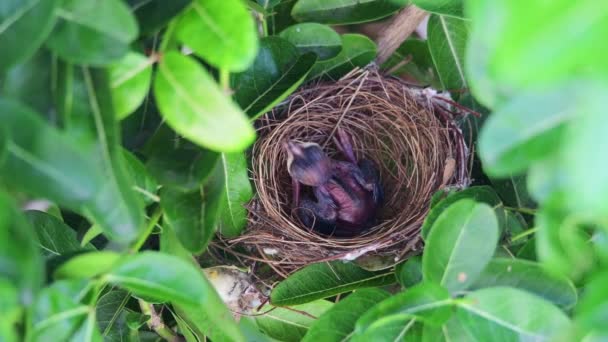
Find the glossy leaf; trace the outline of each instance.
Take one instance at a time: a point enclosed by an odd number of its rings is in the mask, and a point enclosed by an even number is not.
[[[236,102],[240,105],[250,118],[255,119],[264,114],[294,91],[305,79],[316,61],[316,57],[311,53],[299,56],[295,47],[284,39],[277,37],[267,37],[261,40],[259,52],[252,65],[245,71],[234,76],[233,81]]]
[[[54,216],[44,212],[38,211],[26,211],[25,214],[37,235],[39,244],[42,252],[45,256],[55,256],[75,252],[81,250],[80,242],[78,241],[76,233],[73,229]]]
[[[605,304],[608,300],[608,297],[606,291],[606,287],[608,284],[608,273],[604,272],[599,272],[588,282],[586,286],[580,302],[575,309],[575,318],[580,327],[588,331],[594,329],[604,330],[606,313]]]
[[[65,134],[48,125],[40,119],[39,115],[28,108],[16,103],[0,99],[0,116],[4,125],[10,129],[11,135],[7,144],[8,156],[1,168],[2,174],[14,184],[31,193],[48,198],[67,207],[84,213],[103,228],[109,238],[125,243],[131,241],[138,233],[143,216],[138,212],[137,201],[132,199],[133,193],[121,192],[124,188],[117,183],[120,179],[108,165],[107,155],[102,155],[101,162],[96,149],[91,146],[83,146]],[[26,131],[19,132],[17,127],[28,127],[37,133],[34,137]],[[99,168],[102,161],[104,169]]]
[[[608,74],[608,67],[605,62],[605,57],[608,51],[606,46],[596,43],[608,34],[608,7],[599,6],[593,1],[577,1],[559,0],[548,2],[540,0],[522,1],[501,0],[499,1],[466,1],[467,16],[472,19],[471,39],[467,49],[467,71],[472,89],[478,100],[489,107],[494,107],[504,99],[512,95],[517,91],[545,88],[573,78],[584,76],[603,77]]]
[[[235,322],[210,283],[206,280],[200,271],[191,264],[177,257],[157,252],[143,252],[126,257],[114,267],[110,273],[105,276],[108,281],[121,287],[131,292],[136,296],[140,296],[195,309],[203,309],[215,326],[234,341],[242,341],[243,338]]]
[[[23,62],[33,55],[42,44],[51,31],[56,21],[55,11],[61,1],[55,0],[30,0],[26,1],[16,0],[5,0],[0,11],[0,46],[4,47],[0,52],[0,71],[5,71],[19,62]]]
[[[117,62],[111,65],[109,69],[110,75],[110,86],[112,90],[112,98],[117,119],[123,119],[137,109],[147,96],[151,81],[152,69],[153,60],[135,52],[129,52]]]
[[[403,316],[395,315],[378,322],[364,331],[353,335],[350,341],[354,342],[377,341],[392,341],[415,342],[421,340],[422,329],[423,325],[414,318]]]
[[[155,179],[150,174],[142,162],[134,155],[123,148],[122,153],[127,171],[133,184],[132,188],[139,194],[143,201],[147,204],[158,201],[156,194],[158,185]]]
[[[219,154],[199,147],[181,138],[164,124],[159,128],[154,136],[149,140],[144,152],[147,158],[146,168],[160,184],[167,185],[185,192],[189,192],[197,190],[212,172],[219,158]]]
[[[357,289],[391,284],[395,281],[394,274],[386,271],[372,272],[364,270],[351,263],[345,263],[341,261],[318,263],[310,265],[294,273],[274,287],[270,296],[270,300],[272,304],[281,306],[299,304],[309,302],[314,300],[328,297]]]
[[[308,331],[302,340],[303,342],[330,341],[340,342],[346,339],[353,333],[357,319],[372,306],[390,296],[388,292],[375,288],[368,289],[358,289],[344,299],[335,304],[318,318],[310,327]]]
[[[160,251],[166,254],[176,256],[186,261],[190,262],[194,264],[196,262],[192,257],[192,253],[185,248],[181,243],[178,238],[175,232],[170,225],[165,224],[162,228],[162,234],[160,234],[159,242],[160,244]],[[199,266],[196,263],[195,266]]]
[[[424,220],[421,230],[421,234],[423,238],[427,239],[433,225],[440,215],[443,212],[454,203],[462,199],[471,199],[481,203],[485,203],[497,209],[495,211],[500,224],[504,223],[504,211],[502,207],[502,202],[494,190],[494,189],[488,186],[472,186],[472,187],[456,192],[448,194],[445,198],[437,202],[431,209]]]
[[[317,62],[309,74],[307,79],[313,79],[321,76],[337,80],[349,72],[356,67],[363,67],[373,61],[376,56],[377,50],[376,45],[368,37],[358,34],[344,34],[342,37],[342,49],[338,55],[328,60]]]
[[[568,317],[554,305],[536,296],[521,290],[507,287],[493,287],[476,291],[467,295],[463,301],[459,303],[457,314],[458,319],[471,336],[478,340],[496,340],[496,339],[513,341],[530,340],[549,340],[553,336],[557,336],[560,331],[566,331],[570,323]]]
[[[548,272],[540,263],[517,259],[506,259],[498,258],[490,261],[486,267],[476,280],[469,288],[472,290],[495,286],[505,286],[514,287],[534,294],[545,299],[566,310],[574,307],[577,301],[577,292],[572,282],[565,277]]]
[[[422,270],[422,258],[419,256],[411,257],[404,262],[398,265],[395,270],[395,273],[398,281],[403,287],[408,288],[413,286],[421,282],[423,277]]]
[[[598,222],[606,223],[608,218],[608,202],[605,195],[608,191],[608,176],[603,171],[608,165],[608,156],[596,153],[596,148],[608,145],[608,137],[605,133],[608,126],[604,116],[605,109],[608,104],[608,100],[604,95],[608,89],[608,84],[604,82],[583,82],[578,90],[583,93],[579,102],[574,104],[577,115],[568,126],[563,137],[563,147],[560,151],[560,160],[559,167],[564,176],[564,180],[558,177],[563,183],[563,190],[569,195],[564,198],[568,209]]]
[[[4,96],[26,103],[34,109],[43,114],[48,114],[52,106],[52,94],[51,73],[53,69],[53,61],[50,53],[45,49],[41,49],[28,59],[13,66],[3,74],[3,79],[0,86],[0,91]]]
[[[265,335],[280,341],[299,341],[304,337],[310,327],[315,321],[314,317],[318,317],[332,308],[333,303],[325,300],[319,300],[308,303],[289,307],[298,311],[295,311],[279,307],[263,315],[254,317],[259,328]],[[266,305],[261,308],[261,312],[265,312],[273,307],[269,305]]]
[[[258,44],[253,19],[242,2],[238,0],[193,0],[191,7],[181,15],[175,31],[178,39],[190,48],[198,55],[217,68],[233,71],[243,71],[251,64],[257,52]]]
[[[164,187],[161,191],[160,197],[164,215],[163,216],[165,225],[170,225],[182,245],[192,253],[200,253],[206,246],[206,242],[203,238],[203,231],[205,228],[203,225],[203,216],[205,213],[205,204],[202,195],[200,191],[184,192],[168,187]]]
[[[492,209],[486,204],[476,203],[469,199],[463,199],[454,203],[443,212],[434,223],[427,240],[427,244],[422,258],[424,279],[444,286],[452,292],[456,292],[465,289],[474,282],[477,277],[487,265],[495,251],[498,240],[498,227],[496,217]]]
[[[541,92],[524,93],[516,97],[496,110],[485,123],[479,138],[479,154],[485,170],[490,176],[503,177],[525,170],[531,163],[542,159],[558,149],[565,126],[575,115],[579,98],[575,89],[557,87]],[[563,93],[568,93],[573,95],[565,99]]]
[[[316,54],[319,60],[323,60],[331,58],[337,55],[341,49],[341,36],[334,30],[328,26],[316,23],[302,23],[293,25],[282,31],[279,35],[282,38],[293,44],[301,54],[308,52],[312,52]]]
[[[430,16],[427,28],[429,50],[432,56],[443,89],[456,92],[467,88],[467,81],[465,77],[465,49],[468,36],[468,22],[462,19],[434,14]]]
[[[594,266],[595,260],[595,256],[589,242],[589,237],[579,225],[572,220],[567,220],[567,213],[555,204],[556,200],[546,202],[542,210],[537,213],[536,219],[537,230],[535,236],[536,244],[536,252],[539,260],[552,272],[565,275],[572,279],[578,279],[590,271]]]
[[[43,289],[32,307],[31,314],[32,329],[30,331],[30,339],[34,341],[57,340],[67,341],[77,336],[82,326],[87,324],[87,315],[93,310],[88,306],[84,305],[80,302],[86,293],[85,289],[87,285],[86,281],[61,281],[53,283],[50,287]],[[99,334],[97,328],[94,324],[89,330],[94,334]]]
[[[291,13],[294,18],[299,21],[312,21],[327,24],[350,24],[371,21],[391,15],[406,5],[409,2],[405,0],[373,0],[364,2],[356,0],[327,0],[323,1],[315,0],[298,0],[294,6]]]
[[[221,154],[219,163],[224,173],[224,177],[223,181],[224,185],[219,225],[218,232],[227,237],[237,237],[245,227],[247,223],[247,211],[245,207],[253,195],[253,190],[249,179],[246,159],[244,154],[240,153],[226,154]]]
[[[133,13],[137,19],[141,33],[146,34],[153,33],[163,27],[174,17],[188,6],[193,0],[175,0],[171,1],[159,0],[127,0],[127,2],[131,7]]]
[[[131,320],[144,318],[146,317],[127,308],[127,304],[131,298],[130,294],[126,291],[120,290],[112,290],[100,296],[96,306],[96,313],[97,323],[105,341],[122,341],[129,340],[130,329],[129,324]]]
[[[157,104],[166,122],[180,134],[196,143],[214,150],[226,152],[234,152],[241,151],[255,140],[255,133],[243,112],[223,93],[210,75],[191,57],[183,56],[176,52],[169,52],[163,58],[159,66],[159,71],[155,80],[154,89]]]
[[[121,255],[112,251],[96,251],[76,255],[61,265],[55,270],[54,277],[57,278],[91,278],[101,274],[107,273],[121,258]]]
[[[443,15],[458,17],[463,17],[463,0],[412,0],[412,3],[418,7],[427,11]]]
[[[355,336],[364,334],[369,329],[373,329],[374,326],[382,326],[388,321],[400,318],[403,325],[407,325],[412,319],[417,319],[433,326],[439,326],[449,319],[451,312],[452,301],[446,289],[431,283],[422,283],[393,296],[392,296],[378,303],[371,308],[357,320],[355,331]]]
[[[13,203],[11,198],[0,190],[0,241],[0,285],[4,285],[1,281],[6,281],[17,294],[21,306],[30,306],[42,284],[44,277],[44,269],[36,235],[30,225]]]
[[[94,65],[105,65],[116,62],[128,52],[130,43],[138,36],[138,27],[135,19],[130,12],[128,7],[121,0],[98,0],[92,1],[64,0],[57,12],[58,23],[47,41],[47,46],[55,53],[63,59],[71,63]]]

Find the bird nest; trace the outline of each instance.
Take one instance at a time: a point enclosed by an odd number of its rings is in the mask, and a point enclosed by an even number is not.
[[[252,165],[251,176],[258,195],[249,203],[250,221],[244,234],[235,239],[223,241],[233,248],[235,244],[244,246],[251,254],[246,257],[268,264],[282,277],[310,263],[340,259],[355,260],[368,269],[375,269],[391,266],[421,249],[420,227],[429,209],[431,198],[436,191],[446,187],[465,187],[469,181],[469,154],[461,132],[455,122],[456,117],[465,114],[453,101],[429,88],[413,87],[396,78],[381,75],[373,67],[354,71],[337,82],[316,84],[295,93],[282,104],[255,122],[259,137],[252,150]],[[379,169],[384,195],[384,202],[377,214],[376,224],[355,237],[343,238],[322,235],[301,224],[292,207],[292,182],[287,170],[287,154],[283,143],[289,140],[318,143],[330,157],[342,158],[332,138],[339,128],[351,135],[356,156],[360,160],[364,157],[375,162]]]

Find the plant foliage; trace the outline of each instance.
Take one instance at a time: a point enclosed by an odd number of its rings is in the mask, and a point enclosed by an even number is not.
[[[600,340],[607,335],[608,299],[608,121],[605,117],[608,96],[608,7],[597,1],[537,0],[248,0],[2,0],[0,14],[0,341],[137,341],[141,340],[232,341],[437,341]],[[353,69],[372,63],[379,49],[360,24],[388,18],[411,3],[430,13],[425,36],[406,40],[382,67],[398,75],[451,92],[452,98],[482,114],[482,118],[463,119],[463,128],[473,140],[475,155],[474,185],[466,189],[448,189],[435,194],[421,232],[425,245],[423,253],[384,271],[366,271],[354,263],[332,262],[309,265],[275,285],[256,316],[235,320],[213,278],[200,269],[215,262],[206,252],[215,235],[239,237],[247,223],[246,203],[255,195],[248,178],[249,148],[257,136],[252,122],[274,108],[302,85],[341,77]]]

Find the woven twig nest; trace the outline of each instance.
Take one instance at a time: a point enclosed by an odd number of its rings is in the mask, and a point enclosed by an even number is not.
[[[440,97],[429,88],[412,88],[396,78],[381,76],[374,67],[352,72],[337,82],[318,84],[298,91],[280,106],[256,122],[259,138],[253,148],[251,176],[258,194],[250,205],[250,221],[245,234],[227,243],[243,245],[255,255],[251,258],[267,263],[283,276],[310,263],[339,259],[351,260],[380,259],[385,267],[394,264],[421,247],[419,232],[433,194],[441,188],[453,186],[464,187],[468,182],[468,152],[461,133],[455,122],[451,101]],[[385,194],[384,203],[377,216],[377,224],[355,237],[345,238],[323,236],[302,225],[291,206],[292,186],[286,163],[287,155],[282,143],[288,140],[319,143],[330,157],[340,158],[332,138],[338,126],[352,136],[356,157],[372,159],[378,165]]]

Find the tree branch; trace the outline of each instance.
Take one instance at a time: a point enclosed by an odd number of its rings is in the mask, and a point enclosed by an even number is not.
[[[412,33],[418,26],[426,16],[427,12],[413,5],[409,5],[392,18],[391,22],[386,26],[380,34],[377,40],[378,50],[378,55],[375,62],[380,65],[386,61],[394,52]]]

